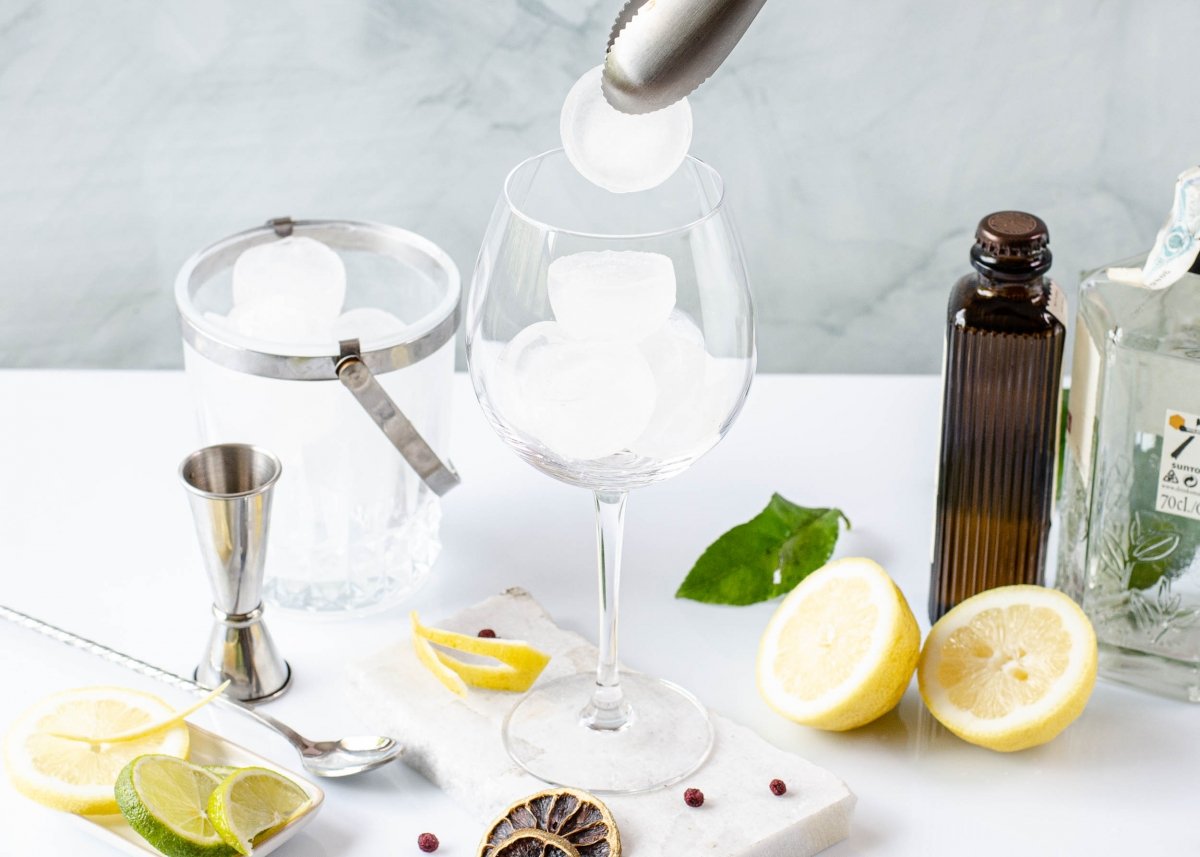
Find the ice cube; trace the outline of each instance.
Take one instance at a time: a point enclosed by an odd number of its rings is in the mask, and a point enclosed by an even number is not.
[[[672,310],[667,320],[666,329],[671,334],[694,344],[705,349],[705,336],[691,315],[677,308]]]
[[[565,152],[572,165],[589,181],[611,192],[621,193],[645,190],[660,184],[672,175],[681,164],[689,149],[692,136],[692,114],[686,98],[655,112],[635,115],[622,113],[611,106],[603,96],[601,85],[602,65],[587,72],[575,83],[565,99],[560,116],[560,134]]]
[[[289,301],[302,313],[313,318],[333,321],[341,312],[346,292],[346,268],[339,255],[321,242],[302,236],[290,236],[282,239],[255,246],[243,252],[235,261],[232,273],[232,296],[234,309],[268,299]]]
[[[226,318],[227,325],[235,331],[249,338],[284,344],[309,344],[317,342],[334,342],[330,322],[320,318],[315,318],[290,298],[276,295],[262,297],[252,302],[235,305]]]
[[[659,460],[668,460],[700,454],[716,441],[719,422],[711,416],[710,401],[706,395],[709,363],[712,359],[693,335],[700,333],[689,319],[683,317],[663,326],[638,346],[653,374],[656,388],[656,404],[652,417],[643,433],[632,443],[631,448],[638,455]]]
[[[676,285],[673,263],[668,256],[652,252],[603,250],[580,252],[555,259],[548,267],[548,294],[554,316],[569,336],[580,340],[638,342],[661,327],[670,315],[676,301]]]
[[[570,339],[556,322],[541,322],[525,328],[505,347],[498,360],[495,405],[501,417],[563,459],[572,460],[595,460],[623,450],[644,432],[655,407],[655,379],[638,347],[624,343],[581,342]]]
[[[358,339],[362,349],[370,349],[397,337],[405,328],[404,322],[391,313],[381,309],[368,307],[348,310],[340,315],[333,324],[333,335],[336,340]]]

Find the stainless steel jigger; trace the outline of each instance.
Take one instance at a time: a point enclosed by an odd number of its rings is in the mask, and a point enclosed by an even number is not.
[[[247,702],[263,702],[279,696],[288,688],[291,678],[290,666],[281,658],[262,620],[262,584],[273,486],[283,470],[277,457],[251,445],[227,443],[203,448],[189,455],[180,466],[179,475],[187,489],[203,559],[209,575],[214,599],[213,610],[215,619],[205,657],[194,673],[197,681],[212,688],[229,679],[228,696]]]

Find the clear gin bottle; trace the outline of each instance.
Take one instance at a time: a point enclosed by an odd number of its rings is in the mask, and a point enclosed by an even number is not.
[[[1081,603],[1094,624],[1100,646],[1101,672],[1107,677],[1200,703],[1200,264],[1195,260],[1200,248],[1200,169],[1181,176],[1175,209],[1151,255],[1092,273],[1081,288],[1068,415],[1057,585]]]

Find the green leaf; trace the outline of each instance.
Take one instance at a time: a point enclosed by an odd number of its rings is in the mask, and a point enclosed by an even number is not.
[[[794,504],[776,493],[762,512],[750,521],[732,528],[709,546],[697,561],[677,591],[676,597],[717,604],[744,605],[768,600],[788,592],[809,574],[824,565],[831,557],[840,532],[840,522],[844,521],[848,529],[851,523],[840,510],[832,508],[807,508]]]

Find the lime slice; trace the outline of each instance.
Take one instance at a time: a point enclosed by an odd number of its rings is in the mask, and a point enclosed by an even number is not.
[[[130,826],[155,848],[168,857],[226,857],[235,853],[208,820],[206,810],[209,797],[221,782],[220,778],[206,770],[177,758],[163,755],[144,755],[133,760],[119,774],[115,788],[117,804]]]
[[[239,768],[233,766],[211,765],[204,765],[204,769],[215,775],[222,780],[239,770]]]
[[[223,780],[208,798],[207,813],[210,821],[222,838],[240,854],[249,855],[254,845],[259,844],[285,825],[307,807],[309,799],[306,793],[293,781],[271,770],[255,767],[241,768]]]

